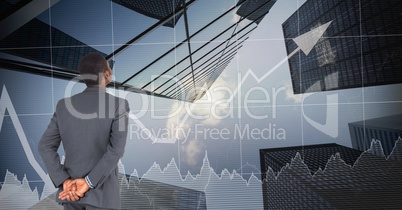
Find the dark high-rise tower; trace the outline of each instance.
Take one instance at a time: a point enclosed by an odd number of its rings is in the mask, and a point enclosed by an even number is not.
[[[288,54],[292,52],[298,47],[292,39],[317,27],[332,21],[328,28],[310,53],[306,55],[301,51],[289,59],[289,64],[294,94],[309,92],[322,91],[400,83],[402,82],[402,61],[401,57],[402,39],[402,14],[402,1],[388,0],[309,0],[282,24]],[[336,74],[338,78],[335,85],[327,85],[326,76]]]
[[[260,149],[260,156],[261,170],[263,174],[261,178],[264,179],[264,175],[270,167],[274,172],[279,172],[288,163],[299,153],[304,162],[308,167],[312,174],[316,172],[319,168],[324,169],[329,158],[339,152],[341,158],[349,165],[353,165],[362,152],[354,149],[333,143],[327,144],[312,145],[304,146],[300,146],[280,148]]]
[[[361,153],[360,151],[334,144],[327,144],[298,147],[267,149],[260,149],[264,209],[398,209],[402,203],[399,192],[402,186],[400,178],[402,175],[402,164],[396,161],[400,157],[400,152],[402,148],[402,144],[399,143],[395,144],[393,155],[389,160],[377,155],[382,152],[380,142],[374,141],[368,151]],[[274,169],[279,165],[285,166],[278,172]],[[320,168],[315,171],[311,170],[318,167]]]
[[[278,192],[272,189],[267,180],[270,176],[279,174],[284,168],[284,172],[295,159],[303,162],[292,167],[293,173],[297,176],[297,180],[293,180],[293,183],[289,186],[281,182],[277,183],[279,188],[284,188],[279,190],[283,190],[283,193],[294,191],[300,189],[296,194],[283,197],[288,197],[283,202],[289,202],[289,197],[293,197],[295,206],[289,205],[290,209],[294,208],[299,201],[307,198],[312,200],[319,199],[317,195],[310,195],[306,192],[310,190],[306,185],[306,180],[311,179],[311,175],[317,171],[325,168],[330,158],[334,155],[338,153],[340,158],[341,158],[349,165],[353,165],[361,153],[360,151],[336,144],[332,143],[333,144],[326,144],[278,148],[264,149],[260,149],[261,180],[263,180],[262,189],[263,193],[264,209],[279,208],[279,206],[275,206],[275,202],[277,204],[281,203],[279,197],[284,196],[277,194]],[[274,198],[277,201],[273,201]]]
[[[370,119],[362,121],[349,123],[349,127],[350,135],[352,143],[352,147],[360,151],[364,151],[370,148],[370,145],[373,139],[380,141],[385,155],[389,156],[392,151],[396,141],[402,137],[402,124],[401,126],[402,118],[402,114],[397,115],[389,116],[378,118]]]

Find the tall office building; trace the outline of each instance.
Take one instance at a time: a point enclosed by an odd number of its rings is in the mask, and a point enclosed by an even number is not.
[[[158,0],[153,1],[141,0],[103,0],[95,4],[76,0],[66,1],[54,0],[45,4],[41,1],[0,1],[1,12],[0,25],[8,25],[15,26],[8,34],[0,30],[0,68],[51,76],[70,80],[78,75],[76,68],[80,57],[97,49],[101,49],[108,61],[114,60],[120,64],[114,72],[115,79],[110,87],[167,98],[192,102],[202,97],[232,60],[253,31],[277,0],[202,1]],[[24,14],[25,10],[35,10],[29,14]],[[16,58],[8,56],[10,54],[20,56]],[[30,19],[26,22],[18,21],[22,19]]]
[[[106,56],[107,55],[93,48],[65,33],[60,30],[49,25],[35,18],[5,38],[0,41],[0,46],[1,52],[7,53],[29,59],[49,65],[51,65],[56,70],[59,68],[67,72],[65,73],[77,74],[79,59],[83,56],[92,52],[98,52]],[[5,62],[5,67],[9,67],[13,64],[21,64],[18,69],[22,71],[24,64],[16,61]]]
[[[120,179],[121,187],[120,196],[121,194],[121,208],[124,209],[198,209],[202,210],[207,209],[205,192],[195,190],[150,180],[133,176],[129,176],[128,179]]]
[[[300,194],[298,199],[306,199],[313,200],[317,198],[304,191],[309,190],[306,184],[307,180],[311,179],[311,176],[319,170],[324,169],[332,156],[338,153],[347,165],[353,165],[362,152],[337,144],[331,143],[329,144],[311,145],[280,148],[260,149],[261,179],[263,182],[262,186],[264,205],[264,209],[272,209],[276,205],[272,206],[272,199],[280,199],[277,201],[289,202],[287,197],[280,198],[280,192],[274,191],[273,192],[266,179],[270,176],[276,176],[283,170],[287,168],[293,159],[297,160],[301,163],[292,167],[292,168],[299,177],[291,182],[289,183],[282,183],[278,184],[278,187],[287,189],[289,194],[294,188],[299,190],[298,194]],[[275,192],[275,196],[271,194]]]
[[[263,18],[269,11],[276,2],[278,0],[270,0],[250,1],[250,0],[241,5],[243,6],[241,6],[235,13],[241,17],[244,17],[259,24]],[[261,8],[261,9],[258,8],[262,7]]]
[[[183,5],[183,1],[180,0],[162,1],[136,0],[112,0],[113,2],[137,12],[146,16],[160,20],[162,20],[167,17],[171,14],[175,15],[174,18],[164,24],[164,26],[172,27],[173,28],[176,24],[184,12],[181,12],[174,14],[176,9],[178,9]]]
[[[402,60],[400,55],[402,44],[402,14],[402,1],[388,0],[308,0],[282,24],[287,52],[289,54],[299,47],[292,39],[317,27],[330,22],[329,26],[311,52],[306,55],[301,51],[288,59],[294,94],[309,92],[323,91],[400,83],[402,82]],[[336,85],[327,85],[326,77],[337,73]]]
[[[17,25],[19,21],[15,19],[30,19],[26,23],[12,30],[4,37],[1,33],[0,44],[0,67],[11,70],[20,71],[37,74],[62,78],[63,79],[71,79],[79,74],[78,69],[79,60],[82,56],[94,52],[100,53],[105,56],[108,55],[90,46],[57,28],[44,22],[32,15],[37,12],[35,7],[39,7],[40,3],[37,2],[23,1],[13,4],[7,1],[0,1],[0,5],[4,11],[3,16],[2,25]],[[33,11],[29,14],[21,15],[21,11],[28,8]],[[112,69],[114,63],[112,59],[109,63]],[[48,5],[50,6],[50,0]]]
[[[275,172],[279,172],[287,163],[299,153],[311,172],[312,174],[316,172],[319,168],[323,169],[326,165],[328,160],[333,154],[339,153],[342,159],[349,165],[353,165],[357,158],[361,155],[361,151],[353,149],[340,145],[333,143],[328,144],[312,145],[304,146],[300,146],[281,148],[260,149],[260,156],[261,170],[267,172],[269,167]]]
[[[373,139],[380,141],[385,155],[388,156],[390,155],[394,147],[395,143],[398,139],[402,138],[402,114],[397,115],[387,116],[384,117],[371,119],[362,121],[354,122],[348,124],[352,143],[352,147],[360,151],[364,151],[370,148],[371,143]]]
[[[374,154],[379,151],[374,150],[370,150],[361,154],[352,166],[348,164],[348,157],[353,157],[361,152],[354,149],[348,148],[342,148],[340,152],[335,154],[331,154],[333,145],[324,144],[311,146],[299,147],[304,154],[298,153],[286,162],[284,166],[280,172],[275,172],[270,166],[273,161],[278,164],[283,161],[284,157],[294,153],[295,148],[280,148],[280,153],[275,149],[268,149],[260,150],[261,164],[261,169],[263,174],[263,195],[264,209],[393,209],[398,208],[402,203],[399,192],[402,186],[401,176],[402,174],[402,164],[391,160],[387,160]],[[319,169],[312,175],[310,168],[316,164],[320,165],[324,161],[325,165]],[[394,155],[400,157],[401,148],[395,150]],[[305,153],[312,153],[317,154],[313,157],[307,157]],[[377,148],[378,144],[373,146]],[[402,144],[398,144],[399,148]]]

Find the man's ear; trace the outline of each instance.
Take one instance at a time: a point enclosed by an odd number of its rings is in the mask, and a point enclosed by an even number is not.
[[[108,71],[107,70],[104,74],[104,78],[106,82],[106,83],[110,83],[111,81],[111,73]]]
[[[106,80],[107,80],[110,75],[109,71],[105,71],[104,76]]]

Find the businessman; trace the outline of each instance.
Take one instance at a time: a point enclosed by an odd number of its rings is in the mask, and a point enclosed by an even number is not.
[[[55,112],[38,145],[38,150],[54,185],[58,190],[56,201],[62,204],[65,209],[120,209],[120,200],[117,163],[123,154],[126,142],[129,107],[127,101],[109,94],[105,92],[107,84],[111,82],[112,71],[104,57],[98,53],[91,53],[81,59],[79,65],[79,72],[87,87],[83,92],[60,100],[57,104]],[[57,151],[62,142],[65,154],[65,161],[62,165]]]

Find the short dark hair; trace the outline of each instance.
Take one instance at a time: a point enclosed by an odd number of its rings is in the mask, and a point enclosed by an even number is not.
[[[79,64],[78,69],[80,74],[84,81],[87,86],[91,86],[98,85],[99,81],[99,74],[103,73],[108,69],[106,64],[107,62],[103,55],[97,52],[93,52],[81,58]],[[91,77],[94,76],[96,77]]]

